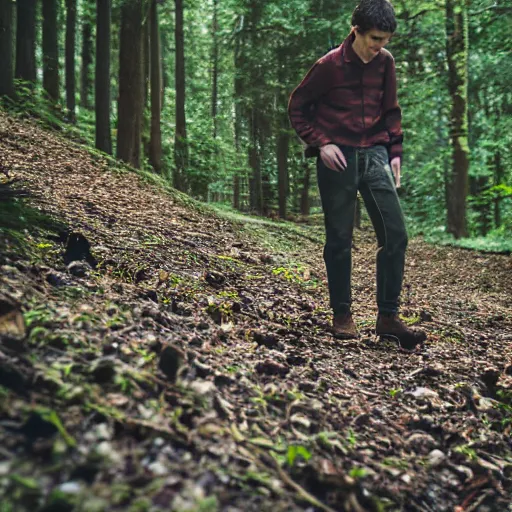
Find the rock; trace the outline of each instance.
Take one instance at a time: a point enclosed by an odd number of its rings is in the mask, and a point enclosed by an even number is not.
[[[406,446],[411,450],[419,454],[426,454],[437,447],[438,445],[437,441],[430,435],[425,433],[413,433],[406,441]]]
[[[115,359],[110,356],[106,356],[93,361],[92,363],[90,371],[94,378],[97,383],[106,383],[112,381],[116,374],[116,370]]]
[[[46,276],[46,280],[51,286],[58,287],[69,286],[73,283],[70,277],[60,272],[52,270]]]
[[[172,383],[176,382],[177,377],[179,369],[181,368],[185,359],[185,354],[182,350],[175,346],[171,345],[166,345],[163,349],[160,354],[159,367],[160,369]]]
[[[76,277],[82,278],[87,276],[92,269],[88,263],[84,261],[72,261],[67,267],[68,272],[72,275]]]
[[[285,376],[290,370],[287,366],[274,361],[269,359],[260,362],[256,364],[255,368],[257,372],[261,374]]]
[[[91,267],[96,267],[97,263],[90,251],[90,244],[86,237],[80,233],[74,232],[76,233],[70,233],[67,239],[66,248],[64,256],[64,261],[66,265],[74,261],[78,261],[80,260],[85,261],[91,265]]]
[[[424,387],[418,387],[411,391],[407,392],[407,394],[409,394],[415,397],[416,398],[437,398],[439,397],[438,393],[428,388]]]
[[[26,330],[24,318],[21,309],[21,305],[19,302],[4,294],[0,294],[0,341],[9,348],[16,351],[21,351],[25,348],[19,343],[26,337]]]
[[[198,361],[194,361],[194,366],[199,377],[204,378],[208,376],[208,375],[212,373],[212,368],[209,366]]]
[[[487,388],[491,390],[495,388],[500,376],[499,370],[492,368],[486,368],[482,374],[480,374],[480,378],[484,383],[487,387]]]
[[[217,288],[220,287],[225,284],[226,280],[226,279],[225,275],[220,272],[216,271],[207,271],[204,276],[204,279],[211,285]]]
[[[16,393],[26,397],[28,397],[28,384],[26,378],[14,365],[7,360],[0,360],[0,386],[10,389]]]
[[[278,341],[277,337],[275,335],[267,333],[263,333],[259,331],[253,331],[252,335],[254,340],[258,345],[267,347],[268,348],[276,348]]]
[[[189,388],[199,395],[204,396],[209,394],[216,390],[216,385],[211,381],[209,381],[198,379],[189,384]]]
[[[428,465],[432,467],[435,467],[441,464],[446,458],[446,457],[445,453],[438,449],[433,449],[428,455]]]

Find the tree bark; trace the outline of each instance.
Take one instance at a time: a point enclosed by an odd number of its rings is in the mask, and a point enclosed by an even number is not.
[[[66,30],[65,53],[65,69],[66,91],[66,103],[70,121],[74,123],[76,119],[76,101],[75,97],[76,89],[75,64],[76,36],[76,0],[66,0],[67,15],[66,18]]]
[[[277,52],[278,74],[277,72],[278,82],[277,99],[279,116],[277,142],[278,189],[279,218],[286,219],[287,213],[287,201],[289,185],[288,164],[288,156],[290,140],[289,122],[287,110],[287,99],[283,89],[286,82],[286,77],[285,73],[287,48],[280,47]]]
[[[96,56],[95,100],[96,126],[96,147],[108,154],[112,154],[112,146],[110,124],[110,56],[111,36],[110,32],[111,20],[111,0],[97,0]]]
[[[91,109],[90,96],[91,85],[90,72],[90,67],[93,61],[92,21],[87,18],[83,19],[82,34],[82,44],[81,61],[82,59],[80,94],[80,106],[85,109]]]
[[[175,0],[175,45],[176,49],[175,78],[176,100],[176,133],[174,153],[175,160],[175,164],[173,180],[175,188],[181,190],[185,190],[185,175],[188,164],[188,154],[186,124],[185,105],[185,68],[184,41],[183,0]]]
[[[158,15],[158,8],[156,0],[153,0],[151,5],[150,28],[150,39],[151,37],[150,51],[151,63],[150,68],[151,90],[151,123],[150,146],[149,156],[151,164],[157,173],[161,171],[162,148],[161,133],[161,92],[162,88],[161,67],[160,39]]]
[[[236,36],[235,42],[234,61],[234,66],[235,70],[234,77],[234,106],[235,110],[234,115],[234,142],[237,155],[241,155],[241,145],[242,117],[241,98],[243,91],[243,84],[241,79],[241,75],[244,41],[240,31]],[[240,180],[241,178],[239,169],[235,169],[233,177],[233,208],[240,210]]]
[[[11,97],[14,96],[14,54],[13,50],[14,22],[14,4],[12,0],[0,0],[0,87],[0,96],[6,95]]]
[[[141,154],[141,135],[143,106],[142,45],[142,0],[127,0],[121,8],[120,54],[119,77],[118,121],[117,142],[117,157],[136,168],[140,168]]]
[[[213,47],[212,48],[212,99],[211,112],[213,123],[213,138],[216,139],[218,130],[217,104],[218,100],[218,67],[219,61],[218,38],[218,0],[213,0],[213,11],[212,34]]]
[[[303,158],[303,168],[304,172],[303,181],[303,186],[301,194],[301,200],[300,207],[301,215],[307,217],[310,213],[309,191],[310,185],[310,166],[307,158]]]
[[[446,0],[446,20],[447,42],[446,46],[449,74],[448,82],[451,99],[450,134],[452,149],[452,167],[448,182],[447,225],[447,231],[458,238],[467,236],[466,201],[468,190],[468,174],[470,154],[468,140],[468,21],[466,0]]]
[[[43,0],[43,23],[42,38],[43,60],[43,87],[50,99],[56,102],[59,100],[59,60],[57,15],[58,5],[57,0]]]
[[[15,77],[32,83],[36,83],[36,61],[35,57],[36,35],[36,0],[17,0],[17,21],[16,44],[16,60]]]

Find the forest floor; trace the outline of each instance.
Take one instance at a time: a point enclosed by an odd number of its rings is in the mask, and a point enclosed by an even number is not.
[[[321,217],[306,224],[280,223],[223,212],[195,202],[53,132],[39,128],[33,120],[15,120],[0,112],[0,163],[30,196],[22,200],[3,201],[0,224],[0,391],[0,511],[253,511],[512,511],[512,256],[433,246],[414,238],[409,244],[402,310],[403,319],[428,331],[428,342],[412,355],[372,334],[375,320],[375,239],[370,226],[356,232],[354,243],[354,314],[363,337],[357,341],[337,342],[329,333],[330,317],[322,252],[323,232]]]

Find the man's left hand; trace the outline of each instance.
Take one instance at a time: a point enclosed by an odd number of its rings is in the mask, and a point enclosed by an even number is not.
[[[395,184],[397,189],[400,188],[401,168],[401,161],[400,157],[394,157],[391,161],[390,163],[391,167],[395,180]]]

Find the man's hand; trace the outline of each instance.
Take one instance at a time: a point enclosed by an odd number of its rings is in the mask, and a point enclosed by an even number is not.
[[[394,157],[391,161],[390,163],[391,167],[395,180],[396,188],[400,188],[401,168],[401,161],[400,157]]]
[[[327,145],[320,147],[320,156],[323,162],[329,169],[340,172],[345,170],[347,167],[347,162],[345,157],[342,151],[334,144],[327,144]]]

